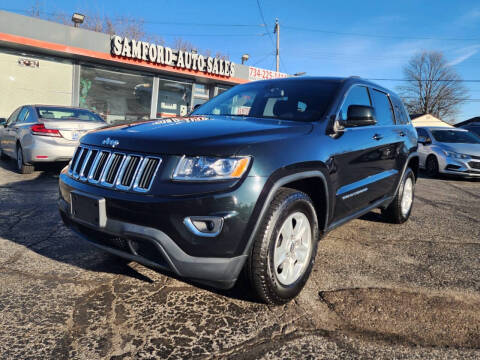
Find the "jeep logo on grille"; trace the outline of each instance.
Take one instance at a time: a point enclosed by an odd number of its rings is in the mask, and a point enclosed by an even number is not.
[[[118,140],[112,139],[108,137],[102,141],[102,145],[112,146],[110,147],[115,148],[119,143],[119,141]]]

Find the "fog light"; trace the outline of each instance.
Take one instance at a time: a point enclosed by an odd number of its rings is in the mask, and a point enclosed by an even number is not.
[[[189,231],[198,236],[207,237],[214,237],[218,235],[222,231],[224,221],[223,217],[211,216],[193,216],[185,218],[183,222]]]

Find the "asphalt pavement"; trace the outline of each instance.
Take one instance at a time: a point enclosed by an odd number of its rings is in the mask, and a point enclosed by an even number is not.
[[[414,206],[410,220],[404,225],[387,224],[378,212],[372,212],[333,231],[320,241],[313,274],[300,296],[289,304],[277,307],[260,304],[252,296],[243,278],[231,291],[215,291],[107,254],[82,241],[62,225],[56,206],[59,166],[45,166],[31,175],[20,175],[15,172],[13,162],[0,161],[0,359],[137,359],[141,358],[290,359],[425,359],[480,359],[480,181],[447,178],[433,179],[422,177],[417,182]]]

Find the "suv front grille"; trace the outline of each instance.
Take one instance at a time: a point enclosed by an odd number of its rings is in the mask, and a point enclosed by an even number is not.
[[[160,157],[152,156],[147,156],[107,150],[103,150],[81,145],[77,149],[73,157],[68,171],[69,175],[78,180],[95,184],[106,187],[115,188],[122,190],[130,190],[138,192],[147,192],[149,191],[162,160]]]

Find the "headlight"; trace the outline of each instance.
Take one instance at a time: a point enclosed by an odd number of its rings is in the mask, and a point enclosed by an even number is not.
[[[200,181],[223,180],[240,178],[246,171],[250,161],[250,157],[228,158],[221,158],[201,156],[193,157],[184,156],[179,162],[173,174],[173,180],[194,181]]]
[[[452,158],[461,159],[469,159],[470,157],[469,155],[457,153],[456,152],[452,152],[443,150],[443,153],[447,156]]]

